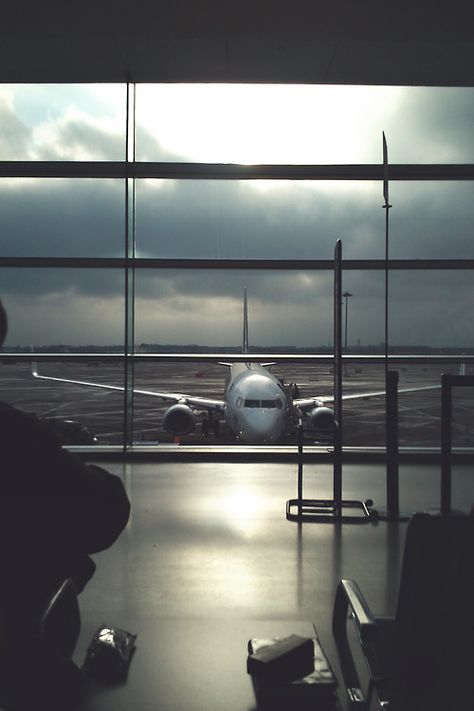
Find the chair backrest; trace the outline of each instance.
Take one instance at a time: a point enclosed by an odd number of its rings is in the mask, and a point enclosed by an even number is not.
[[[472,608],[474,599],[474,516],[415,514],[408,527],[401,576],[395,626],[394,655],[395,688],[403,699],[404,707],[421,709],[448,708],[455,699],[460,702],[465,699],[474,669]]]
[[[0,589],[0,705],[17,709],[44,708],[53,711],[68,709],[75,703],[79,695],[82,678],[79,670],[73,662],[72,657],[79,634],[81,622],[75,587],[71,579],[64,580],[42,600],[38,600],[35,580],[28,581],[26,573],[22,579]]]
[[[79,636],[81,625],[81,620],[75,587],[71,579],[66,579],[61,585],[50,600],[40,620],[40,636],[43,644],[60,656],[66,659],[71,659]]]

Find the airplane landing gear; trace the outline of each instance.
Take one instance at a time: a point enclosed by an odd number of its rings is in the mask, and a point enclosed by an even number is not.
[[[220,433],[220,421],[214,418],[211,412],[207,416],[203,418],[202,423],[202,435],[207,436],[211,433],[214,437],[218,437]]]

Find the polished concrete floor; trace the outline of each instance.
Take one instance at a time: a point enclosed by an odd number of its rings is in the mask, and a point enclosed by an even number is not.
[[[338,670],[330,627],[333,598],[339,578],[356,578],[374,612],[394,612],[406,523],[379,521],[375,523],[295,523],[285,520],[285,501],[296,496],[296,466],[292,464],[252,463],[114,463],[107,467],[123,478],[132,503],[132,514],[127,528],[111,549],[95,557],[97,572],[80,597],[82,630],[75,657],[79,664],[96,628],[103,623],[139,634],[127,684],[100,690],[83,708],[100,710],[185,711],[161,677],[159,690],[154,685],[153,659],[164,645],[172,645],[172,629],[196,629],[254,630],[256,635],[265,623],[277,636],[282,622],[296,625],[305,620],[314,622],[332,664]],[[439,468],[420,464],[402,466],[400,472],[400,510],[407,513],[439,506]],[[343,470],[343,499],[373,499],[375,508],[383,509],[386,503],[384,466],[377,464],[349,464]],[[332,469],[325,465],[305,465],[305,497],[329,499],[332,495]],[[474,475],[466,464],[453,470],[453,507],[468,511],[474,500]],[[185,708],[200,711],[203,702],[190,698]],[[242,669],[245,676],[246,647],[242,647]],[[205,648],[193,650],[193,654],[206,654]]]

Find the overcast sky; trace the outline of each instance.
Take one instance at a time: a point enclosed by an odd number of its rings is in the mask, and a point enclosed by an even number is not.
[[[392,163],[474,163],[474,91],[470,89],[359,87],[168,85],[137,87],[137,160],[162,160],[252,163],[381,163],[383,130],[386,134]],[[332,259],[336,239],[342,238],[345,258],[384,258],[384,218],[382,186],[379,182],[180,181],[148,180],[137,183],[137,255],[163,257],[284,259]],[[329,344],[332,332],[332,276],[329,272],[143,271],[136,274],[136,341],[224,346],[240,344],[243,288],[248,286],[251,342],[260,346]],[[124,248],[124,186],[122,181],[0,179],[0,256],[122,256]],[[124,156],[125,86],[0,86],[0,160],[122,160]],[[14,269],[0,269],[0,294],[10,314],[9,345],[35,343],[106,344],[123,342],[123,275],[117,270]],[[397,258],[473,258],[474,186],[467,182],[390,184],[390,256]],[[395,344],[474,345],[472,276],[469,272],[397,273],[390,275],[390,341]],[[378,343],[383,340],[383,274],[350,272],[344,276],[344,288],[353,294],[349,303],[348,343]]]

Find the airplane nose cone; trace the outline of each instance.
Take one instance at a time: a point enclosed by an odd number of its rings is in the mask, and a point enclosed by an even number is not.
[[[281,437],[285,428],[285,423],[281,412],[271,412],[260,410],[245,413],[240,422],[239,433],[239,437],[240,441],[246,444],[271,444],[277,442]]]

